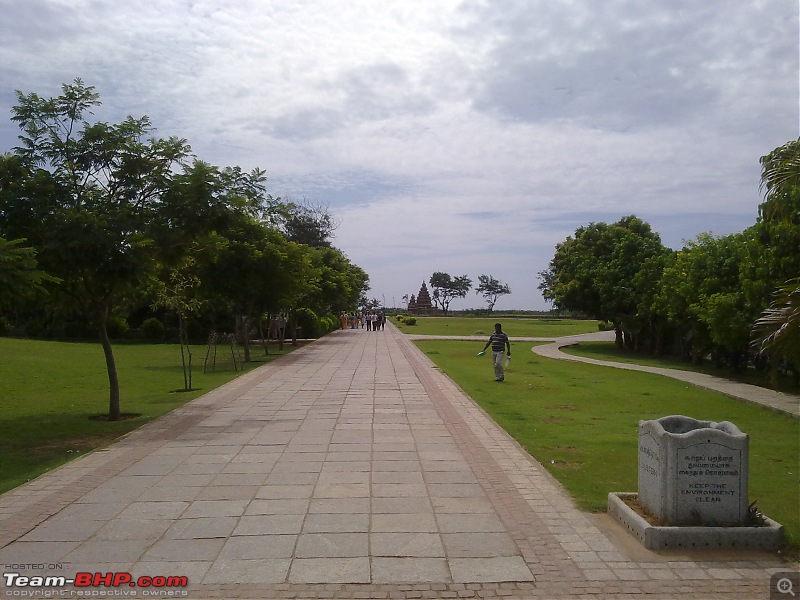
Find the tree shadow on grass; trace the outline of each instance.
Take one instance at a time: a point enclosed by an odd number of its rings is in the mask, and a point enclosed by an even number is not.
[[[114,421],[121,421],[138,418],[142,416],[142,413],[133,413],[123,412],[119,414],[119,418]],[[108,414],[97,414],[89,416],[90,420],[105,422],[110,422]]]
[[[24,415],[0,420],[0,493],[13,488],[73,459],[112,443],[122,436],[143,424],[144,420],[139,418],[113,422],[95,420],[87,412],[71,413],[54,413],[38,415]]]

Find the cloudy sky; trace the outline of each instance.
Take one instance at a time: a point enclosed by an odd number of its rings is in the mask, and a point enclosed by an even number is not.
[[[646,220],[673,249],[705,230],[721,235],[740,231],[755,222],[759,200],[759,157],[798,136],[798,0],[147,0],[0,0],[0,152],[16,146],[18,130],[9,118],[15,89],[52,97],[77,76],[97,89],[104,104],[96,118],[117,123],[129,115],[149,115],[160,136],[184,136],[200,159],[221,166],[259,167],[268,172],[270,194],[327,206],[340,223],[333,243],[371,275],[370,296],[399,304],[436,270],[473,278],[487,273],[510,285],[512,291],[495,308],[547,309],[538,291],[537,273],[546,268],[556,244],[589,222],[612,222],[629,213]],[[473,293],[452,308],[482,307],[484,301]]]

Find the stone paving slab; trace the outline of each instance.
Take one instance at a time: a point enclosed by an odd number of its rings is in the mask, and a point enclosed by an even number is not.
[[[554,479],[391,324],[383,331],[341,330],[242,377],[137,430],[110,447],[78,459],[0,497],[0,565],[25,575],[74,575],[78,570],[189,577],[188,598],[556,598],[677,597],[766,598],[770,575],[790,567],[771,555],[751,555],[724,558],[655,554],[620,542],[625,533],[601,527],[593,516],[580,513]],[[7,597],[20,589],[2,589]]]

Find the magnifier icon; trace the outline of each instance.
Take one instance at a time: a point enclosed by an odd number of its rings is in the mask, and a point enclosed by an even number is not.
[[[793,584],[789,578],[785,578],[785,577],[778,580],[776,586],[777,591],[782,594],[788,594],[795,598],[796,595],[793,590]]]

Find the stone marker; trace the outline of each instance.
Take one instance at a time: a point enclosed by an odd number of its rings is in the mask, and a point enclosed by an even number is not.
[[[748,437],[730,422],[700,421],[680,415],[639,422],[638,445],[639,449],[638,500],[645,508],[665,525],[734,526],[745,526],[748,515]]]

